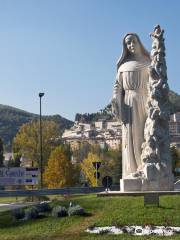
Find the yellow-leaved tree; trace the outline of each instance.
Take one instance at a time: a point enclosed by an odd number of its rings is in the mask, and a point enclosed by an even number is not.
[[[96,178],[94,174],[95,174],[95,168],[93,166],[93,162],[101,162],[101,161],[98,155],[91,152],[90,152],[87,157],[88,158],[86,158],[82,161],[81,166],[82,171],[84,174],[86,178],[90,184],[90,185],[94,187],[97,186],[96,182]]]
[[[28,165],[32,166],[39,167],[40,159],[40,148],[39,125],[39,121],[32,121],[21,126],[13,141],[13,147],[14,153],[17,153],[23,156],[26,161],[27,162],[22,162],[22,165],[26,166]],[[43,156],[43,170],[46,165],[51,152],[54,148],[54,142],[59,138],[60,134],[59,128],[57,124],[53,121],[49,120],[43,120],[42,123],[42,134]]]
[[[69,149],[62,145],[55,148],[51,153],[50,157],[48,161],[47,167],[45,168],[44,179],[45,183],[49,189],[50,188],[67,187],[72,186],[75,184],[76,176],[76,172],[75,168],[71,162]]]

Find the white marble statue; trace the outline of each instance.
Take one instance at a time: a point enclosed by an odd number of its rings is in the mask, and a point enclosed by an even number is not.
[[[117,76],[114,88],[112,103],[112,110],[115,115],[122,123],[122,178],[120,182],[121,191],[168,191],[173,189],[173,178],[171,166],[171,161],[169,139],[169,127],[168,123],[170,114],[169,111],[169,102],[168,95],[169,89],[167,80],[164,38],[163,36],[164,32],[159,25],[154,28],[154,32],[150,35],[152,39],[152,50],[150,55],[144,47],[136,34],[132,33],[127,34],[123,40],[123,48],[122,55],[118,61],[117,66]]]
[[[122,171],[123,179],[130,178],[134,178],[142,168],[141,154],[142,150],[141,147],[144,140],[144,129],[145,123],[147,116],[146,112],[147,90],[148,81],[149,77],[148,68],[150,65],[150,58],[149,54],[142,44],[138,36],[133,33],[129,33],[124,37],[123,42],[123,48],[122,55],[118,61],[117,66],[117,76],[114,88],[112,104],[114,114],[122,121],[122,164],[123,168]]]

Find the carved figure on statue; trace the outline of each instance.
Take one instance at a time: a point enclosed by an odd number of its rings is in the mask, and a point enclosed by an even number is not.
[[[171,163],[170,148],[169,127],[168,123],[170,114],[169,109],[169,102],[168,95],[169,89],[167,81],[167,70],[165,56],[165,48],[163,36],[164,32],[158,24],[151,35],[152,41],[152,49],[151,54],[145,49],[137,34],[133,33],[129,33],[124,37],[122,54],[117,63],[117,74],[113,92],[112,105],[112,111],[122,124],[122,178],[120,181],[121,191],[142,191],[169,190],[173,190],[173,179]]]
[[[122,123],[122,161],[123,169],[122,173],[124,178],[131,178],[138,177],[143,166],[143,162],[141,160],[141,153],[142,151],[141,147],[144,140],[144,129],[146,118],[147,118],[146,107],[148,88],[147,88],[149,76],[150,56],[148,52],[144,47],[141,42],[137,34],[129,33],[124,37],[123,42],[123,48],[122,55],[118,61],[117,66],[117,72],[116,81],[114,87],[113,97],[112,104],[112,108],[114,113],[119,119]]]

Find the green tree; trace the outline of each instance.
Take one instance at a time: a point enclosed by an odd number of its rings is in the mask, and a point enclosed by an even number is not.
[[[98,170],[100,173],[100,177],[98,181],[98,185],[101,185],[102,181],[102,179],[106,176],[111,176],[113,179],[113,183],[115,184],[119,184],[119,181],[122,176],[122,150],[121,145],[116,149],[109,149],[106,147],[102,149],[99,145],[100,144],[93,144],[95,145],[91,145],[89,153],[87,155],[81,163],[80,165],[82,171],[84,175],[88,181],[92,186],[96,186],[96,180],[94,176],[95,169],[94,168],[92,162],[95,161],[99,161],[101,162],[101,166]]]
[[[21,161],[20,162],[21,158],[21,154],[15,153],[13,157],[14,163],[14,167],[20,167]]]
[[[7,167],[11,168],[9,167],[15,167],[15,165],[14,161],[12,157],[10,157],[7,163]]]
[[[71,156],[68,147],[62,146],[63,145],[56,147],[52,152],[48,161],[48,164],[45,170],[44,177],[45,184],[49,187],[47,188],[67,187],[72,186],[75,182],[75,170],[72,163],[71,162]]]
[[[111,176],[114,184],[119,184],[120,177],[121,179],[122,177],[122,151],[121,146],[120,144],[119,148],[115,149],[109,149],[103,152],[101,158],[102,158],[102,162],[100,170],[102,178],[106,176]]]
[[[24,158],[28,160],[29,164],[33,166],[39,167],[40,151],[39,125],[39,121],[32,121],[32,122],[22,125],[13,141],[13,148],[14,154],[17,154],[18,156],[23,155]],[[58,126],[54,121],[43,120],[42,123],[42,133],[43,143],[42,141],[43,149],[43,170],[47,163],[47,162],[51,152],[59,143],[57,140],[59,139],[60,134]]]
[[[173,145],[170,149],[172,161],[172,170],[174,174],[175,172],[175,168],[180,167],[180,150],[174,146]]]
[[[3,151],[4,153],[3,143],[2,139],[0,137],[0,167],[3,167],[4,165],[4,158]]]
[[[72,150],[73,157],[75,161],[79,163],[83,161],[83,159],[85,159],[86,158],[88,154],[91,150],[92,147],[91,146],[88,142],[84,141],[82,142],[80,142],[76,148]]]

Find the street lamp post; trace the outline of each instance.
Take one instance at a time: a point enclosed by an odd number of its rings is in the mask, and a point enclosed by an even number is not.
[[[41,99],[44,95],[44,93],[39,93],[40,103],[40,114],[39,118],[40,122],[40,185],[42,190],[43,186],[43,153],[42,149],[43,151],[42,144],[42,119],[41,104]]]

